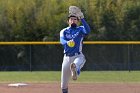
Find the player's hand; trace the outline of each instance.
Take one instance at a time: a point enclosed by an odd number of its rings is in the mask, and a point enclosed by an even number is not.
[[[84,18],[84,17],[83,13],[82,13],[80,8],[76,6],[70,6],[69,9],[69,14],[74,15],[75,15],[80,19]]]
[[[82,11],[76,6],[70,6],[69,9],[69,14],[78,14],[76,13]]]
[[[73,40],[69,40],[68,42],[67,40],[67,45],[70,47],[74,47],[75,46],[75,42]]]
[[[77,15],[77,16],[79,19],[83,19],[84,17],[83,13],[82,12],[78,12]]]

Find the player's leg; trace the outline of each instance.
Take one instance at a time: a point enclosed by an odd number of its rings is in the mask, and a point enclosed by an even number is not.
[[[70,64],[69,60],[70,61],[69,57],[64,56],[62,66],[61,79],[61,85],[62,93],[68,93],[68,84],[71,74],[70,67],[69,69]]]
[[[71,63],[71,70],[72,78],[73,80],[77,80],[77,75],[81,74],[80,73],[81,68],[83,67],[86,61],[85,56],[82,54],[81,54],[77,56],[76,57],[73,63]]]

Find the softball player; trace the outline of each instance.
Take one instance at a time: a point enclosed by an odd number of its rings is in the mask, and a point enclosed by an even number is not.
[[[69,26],[60,31],[60,41],[64,48],[64,54],[62,66],[61,79],[61,85],[62,93],[68,93],[68,83],[71,76],[73,80],[77,80],[77,75],[81,74],[80,73],[80,70],[83,66],[85,62],[86,61],[84,56],[82,52],[83,40],[83,39],[85,36],[85,35],[89,34],[90,30],[90,28],[86,21],[85,20],[83,14],[79,8],[75,6],[71,6],[69,7],[69,11],[68,22]],[[78,26],[79,22],[80,21],[82,22],[83,26]],[[73,11],[70,10],[73,9]]]

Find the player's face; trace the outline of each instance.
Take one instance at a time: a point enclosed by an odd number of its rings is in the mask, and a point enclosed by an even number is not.
[[[78,25],[78,21],[77,17],[70,17],[68,21],[69,26],[70,25],[74,23],[74,24]]]

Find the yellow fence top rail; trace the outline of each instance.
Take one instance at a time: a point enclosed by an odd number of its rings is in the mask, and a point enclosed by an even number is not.
[[[24,41],[26,42],[21,41],[23,42],[0,42],[0,45],[41,45],[50,44],[48,45],[60,44],[60,42],[58,41],[52,41],[40,42],[42,41],[36,42],[37,41],[29,42],[31,41],[28,42]],[[140,44],[140,41],[85,41],[82,43],[87,44]]]

